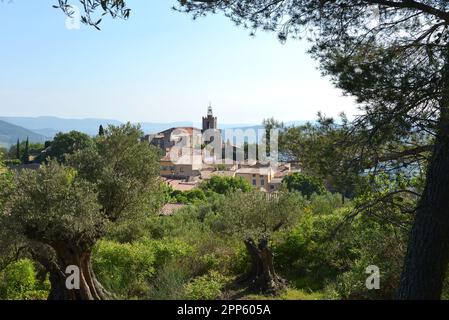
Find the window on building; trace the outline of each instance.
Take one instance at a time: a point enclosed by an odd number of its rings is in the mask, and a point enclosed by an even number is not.
[[[265,180],[263,179],[262,178],[260,182],[263,187],[265,184]]]
[[[254,178],[252,182],[255,187],[257,184],[257,182]]]

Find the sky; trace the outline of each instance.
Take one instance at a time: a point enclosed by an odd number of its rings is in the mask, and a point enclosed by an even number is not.
[[[191,16],[170,10],[175,0],[128,0],[128,6],[133,10],[128,21],[105,18],[101,25],[101,31],[82,25],[80,29],[67,29],[65,16],[52,6],[57,0],[2,0],[0,6],[0,116],[54,116],[66,118],[102,118],[136,122],[169,122],[184,121],[199,122],[210,102],[221,123],[257,124],[266,118],[273,117],[282,121],[313,120],[319,110],[329,116],[337,116],[342,110],[350,116],[358,113],[353,98],[343,96],[341,91],[334,88],[328,79],[322,77],[317,64],[306,52],[309,44],[304,41],[289,40],[286,44],[281,44],[274,33],[258,32],[255,37],[249,37],[249,31],[236,26],[222,15],[212,15],[193,21]]]

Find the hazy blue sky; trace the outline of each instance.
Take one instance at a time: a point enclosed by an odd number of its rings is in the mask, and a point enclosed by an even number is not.
[[[172,11],[173,0],[128,0],[133,13],[128,21],[106,19],[101,25],[102,32],[83,26],[78,30],[68,30],[65,26],[65,15],[50,6],[57,0],[6,0],[0,3],[0,114],[4,116],[38,116],[47,115],[78,118],[95,117],[121,120],[159,122],[182,121],[199,121],[211,100],[220,122],[231,123],[260,123],[262,119],[273,116],[283,121],[313,119],[319,109],[329,115],[335,115],[344,110],[350,115],[357,112],[351,99],[343,97],[316,69],[316,63],[305,53],[307,46],[306,42],[290,41],[284,45],[279,43],[275,35],[261,32],[251,39],[248,31],[234,26],[229,20],[217,15],[194,21],[189,16]]]

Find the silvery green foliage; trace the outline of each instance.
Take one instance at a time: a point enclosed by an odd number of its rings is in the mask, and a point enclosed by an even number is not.
[[[105,220],[103,216],[98,214],[100,207],[97,201],[97,195],[94,185],[79,178],[75,170],[61,166],[53,161],[47,166],[35,171],[25,170],[15,179],[14,191],[9,197],[5,211],[9,217],[17,223],[21,232],[29,239],[56,247],[60,243],[72,243],[82,247],[90,247],[93,241],[104,226]]]
[[[301,213],[304,206],[304,199],[297,193],[282,192],[275,196],[270,196],[263,192],[256,191],[250,192],[236,192],[228,196],[219,209],[220,219],[220,224],[223,232],[237,236],[244,241],[251,239],[257,242],[264,240],[269,240],[274,232],[287,228],[292,226]]]

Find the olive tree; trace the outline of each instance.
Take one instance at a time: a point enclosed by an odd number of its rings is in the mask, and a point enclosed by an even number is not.
[[[298,193],[282,193],[272,196],[260,191],[253,191],[245,193],[240,191],[228,196],[219,210],[221,223],[223,232],[239,238],[244,242],[247,252],[251,260],[251,267],[249,272],[240,279],[244,283],[248,285],[249,289],[259,292],[268,293],[276,293],[284,287],[284,281],[276,274],[273,262],[273,254],[269,246],[270,240],[273,234],[294,224],[300,213],[303,206],[303,199]]]
[[[0,154],[0,270],[7,266],[11,260],[14,260],[14,256],[16,256],[16,253],[14,249],[15,241],[14,237],[9,230],[6,229],[4,224],[5,216],[4,207],[6,198],[8,194],[7,190],[9,189],[11,182],[11,176],[7,169],[3,163],[3,156],[4,155]]]
[[[159,167],[158,160],[159,155],[154,148],[138,141],[143,132],[129,124],[118,127],[110,127],[105,130],[105,135],[97,138],[92,146],[79,151],[67,159],[71,166],[64,166],[52,161],[37,171],[22,171],[15,180],[13,190],[7,198],[5,212],[11,226],[28,240],[36,243],[34,252],[39,251],[34,257],[45,266],[50,273],[51,289],[49,299],[76,299],[99,300],[113,297],[102,286],[96,278],[91,263],[92,247],[107,233],[110,226],[131,219],[140,219],[154,210],[153,198],[157,192]],[[68,275],[65,271],[68,266],[76,266],[80,272],[80,290],[70,290],[65,286]]]

